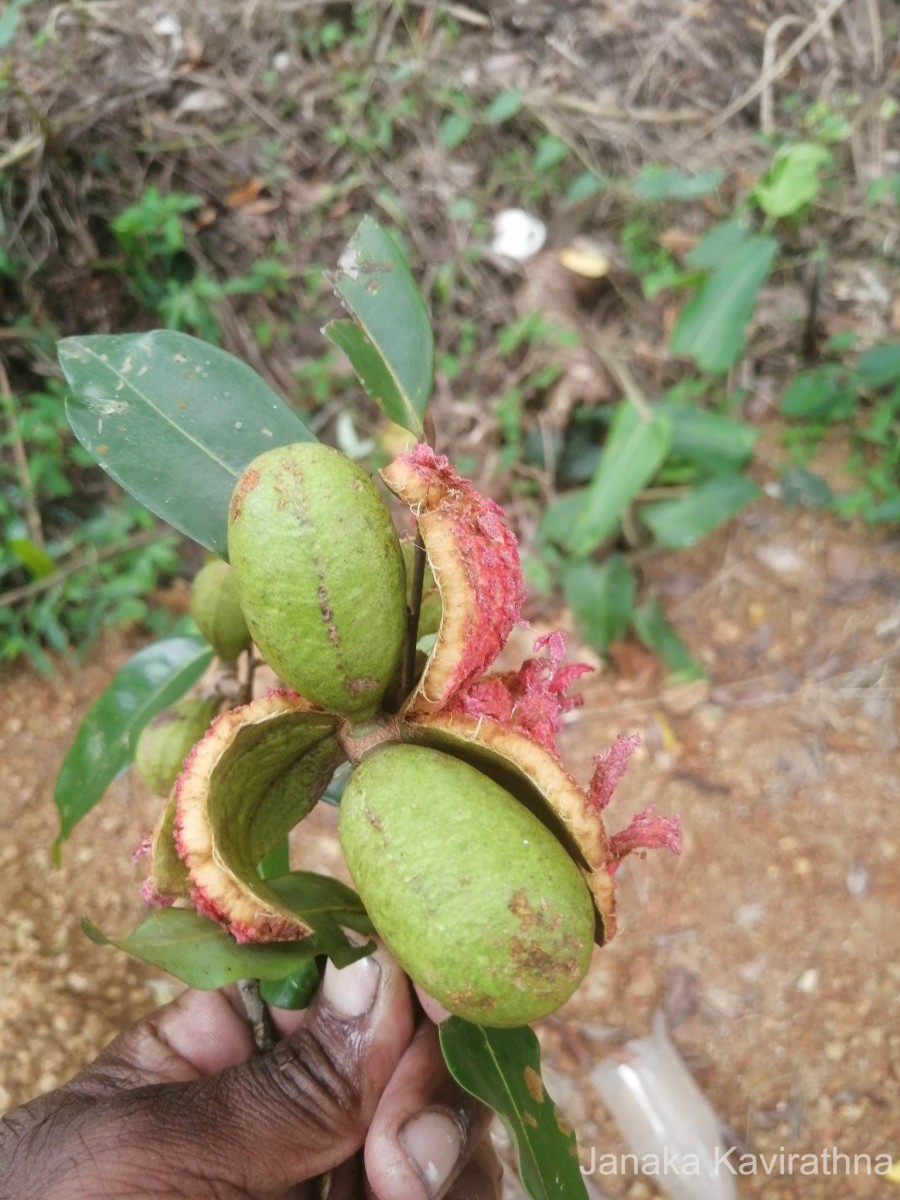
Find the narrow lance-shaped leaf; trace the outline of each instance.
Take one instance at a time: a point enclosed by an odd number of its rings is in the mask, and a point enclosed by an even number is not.
[[[588,492],[588,488],[579,488],[566,492],[548,505],[541,520],[540,535],[543,542],[552,544],[552,546],[564,547],[570,534],[575,519],[583,510]]]
[[[659,412],[647,417],[628,401],[622,401],[612,422],[595,475],[587,489],[583,506],[574,519],[565,546],[574,557],[586,557],[614,531],[624,511],[638,493],[654,476],[665,458],[669,446],[670,430],[668,418]]]
[[[151,964],[171,974],[189,986],[202,989],[217,989],[243,977],[264,980],[282,980],[306,966],[317,956],[328,952],[317,935],[291,942],[260,944],[241,944],[214,922],[187,908],[162,908],[151,911],[128,936],[120,938],[108,938],[86,918],[82,920],[82,929],[95,943],[112,945],[138,959]],[[370,953],[373,945],[354,946],[344,940],[338,954],[342,967]]]
[[[440,1044],[449,1070],[460,1086],[487,1105],[499,1115],[517,1150],[522,1182],[532,1200],[577,1200],[588,1197],[580,1169],[574,1132],[560,1116],[544,1087],[540,1072],[540,1046],[531,1028],[483,1028],[452,1016],[440,1025]]]
[[[310,429],[250,367],[228,353],[185,334],[165,330],[133,335],[72,337],[59,342],[59,360],[72,392],[65,409],[76,438],[113,479],[160,517],[205,547],[226,558],[228,505],[237,478],[252,459],[275,446],[316,439]]]
[[[619,640],[628,630],[634,606],[635,588],[634,578],[623,556],[615,553],[602,564],[587,560],[566,564],[562,576],[565,598],[575,616],[580,631],[595,648],[603,652],[611,641]]]
[[[741,421],[713,412],[706,411],[691,404],[667,403],[662,407],[671,422],[670,460],[692,463],[703,474],[719,475],[731,472],[745,465],[751,459],[759,431]]]
[[[213,650],[199,638],[184,636],[159,642],[144,648],[125,663],[105,691],[88,712],[62,765],[57,779],[54,798],[62,820],[55,855],[74,827],[97,803],[115,777],[132,761],[139,733],[153,716],[182,697],[199,679],[212,659]]]
[[[704,678],[704,671],[691,654],[688,648],[666,619],[658,599],[654,597],[635,610],[632,619],[635,632],[644,645],[662,658],[670,673],[670,682],[684,682]]]
[[[743,241],[722,261],[721,266],[710,275],[691,302],[687,304],[681,313],[672,336],[671,346],[674,353],[691,356],[703,370],[712,374],[723,374],[735,363],[743,348],[746,327],[752,314],[759,288],[769,274],[779,247],[773,237],[753,236]]]
[[[423,421],[432,386],[434,366],[434,344],[428,313],[404,256],[394,239],[372,218],[364,218],[341,257],[333,283],[354,322],[336,322],[326,328],[325,335],[347,354],[366,391],[392,421],[411,431],[420,440],[423,435]]]
[[[695,174],[691,174],[663,167],[657,164],[646,164],[632,183],[632,189],[635,196],[640,199],[650,201],[658,201],[666,199],[685,200],[697,199],[715,192],[725,175],[725,171],[719,168],[714,168]]]
[[[671,549],[676,549],[691,546],[758,496],[761,491],[754,482],[742,475],[733,474],[713,479],[700,485],[683,497],[670,501],[664,501],[648,506],[641,511],[641,516],[660,544]]]

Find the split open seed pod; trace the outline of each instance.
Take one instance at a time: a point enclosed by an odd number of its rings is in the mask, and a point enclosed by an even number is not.
[[[589,966],[592,941],[606,942],[615,928],[614,871],[627,851],[662,844],[677,849],[678,825],[647,810],[622,834],[608,836],[602,815],[636,739],[620,738],[585,790],[567,773],[556,751],[555,738],[566,710],[576,703],[567,688],[586,667],[561,665],[565,645],[559,633],[537,640],[536,655],[515,672],[486,674],[519,618],[524,593],[516,543],[498,506],[481,496],[429,447],[418,446],[384,469],[383,480],[414,511],[440,601],[440,623],[424,671],[397,714],[347,709],[341,689],[333,711],[293,692],[276,693],[221,716],[190,756],[178,780],[159,838],[160,870],[174,844],[193,904],[245,942],[307,937],[315,925],[284,891],[259,877],[260,860],[309,812],[346,756],[355,765],[342,802],[340,836],[348,866],[376,929],[408,973],[453,1012],[486,1025],[520,1025],[553,1010],[573,992]],[[313,522],[309,545],[321,546],[328,529]],[[398,620],[406,618],[404,596],[391,593]],[[273,502],[294,489],[281,473]],[[327,627],[334,613],[331,600],[319,617]],[[233,507],[249,498],[240,483]],[[355,550],[366,557],[362,537]]]

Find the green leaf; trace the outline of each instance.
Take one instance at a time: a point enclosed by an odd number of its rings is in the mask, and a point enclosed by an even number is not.
[[[706,677],[705,673],[667,621],[658,599],[652,598],[635,611],[633,618],[633,626],[638,637],[645,646],[662,658],[669,670],[671,682],[685,682]]]
[[[826,165],[833,164],[833,156],[827,148],[817,142],[801,142],[778,149],[768,174],[756,185],[751,195],[770,218],[778,218],[793,215],[816,197],[821,187],[820,170]]]
[[[869,522],[881,522],[891,524],[895,524],[900,521],[900,493],[889,497],[874,507],[868,515]]]
[[[46,578],[56,572],[56,564],[51,556],[42,548],[27,538],[11,538],[6,541],[5,545],[28,571],[34,579]]]
[[[318,986],[321,974],[317,961],[312,957],[291,974],[280,980],[266,980],[261,982],[260,993],[264,1001],[268,1004],[282,1009],[297,1010],[307,1007]]]
[[[236,480],[253,457],[276,446],[316,440],[310,429],[251,368],[225,351],[173,330],[140,334],[64,338],[58,345],[59,360],[73,394],[67,401],[66,412],[76,437],[103,469],[137,499],[177,529],[224,558],[227,554],[227,511]]]
[[[418,429],[411,428],[417,438],[422,438],[421,424],[417,415],[410,417],[404,397],[398,388],[388,365],[378,350],[359,326],[349,319],[330,322],[323,331],[327,339],[346,355],[366,393],[391,420],[407,429],[419,422]]]
[[[655,164],[647,164],[640,172],[632,184],[632,191],[637,198],[653,202],[665,199],[689,200],[699,198],[715,192],[725,175],[725,171],[719,168],[713,168],[696,174],[692,174],[665,168]]]
[[[282,980],[324,952],[317,935],[291,942],[257,944],[239,943],[219,925],[188,908],[161,908],[153,911],[125,938],[108,938],[86,918],[82,918],[82,929],[91,940],[102,945],[112,945],[138,959],[160,968],[192,987],[208,990],[220,988],[239,979]],[[370,953],[372,946],[356,947],[347,943],[343,966]]]
[[[501,124],[512,118],[520,111],[523,101],[522,93],[517,89],[508,89],[497,94],[486,109],[484,115],[488,122],[494,124]]]
[[[671,422],[670,460],[690,463],[706,474],[716,475],[733,472],[750,461],[759,431],[738,420],[698,408],[694,405],[668,401],[660,406]]]
[[[13,40],[23,11],[33,0],[9,0],[9,2],[0,13],[0,50],[5,49]]]
[[[685,260],[689,266],[697,270],[711,270],[717,267],[725,258],[736,250],[748,238],[749,228],[745,221],[738,217],[721,222],[711,228],[686,256]]]
[[[656,503],[641,509],[641,517],[660,544],[672,550],[691,546],[758,496],[760,491],[756,484],[742,475],[729,475],[713,479],[696,487],[687,495],[678,499]]]
[[[867,387],[876,390],[894,385],[900,381],[900,343],[890,343],[874,347],[861,355],[857,365],[859,373]]]
[[[826,479],[801,467],[790,467],[783,472],[780,482],[780,498],[785,505],[792,508],[801,507],[817,508],[827,506],[833,499],[833,493]]]
[[[570,183],[566,193],[566,202],[573,204],[585,200],[606,190],[610,185],[610,181],[591,170],[587,170],[578,174]]]
[[[345,940],[340,927],[346,927],[366,936],[373,933],[374,929],[360,898],[352,889],[332,877],[305,871],[292,871],[267,881],[270,887],[290,910],[313,928],[318,937],[338,966],[344,965],[342,951]]]
[[[433,383],[434,343],[427,309],[399,246],[375,220],[365,217],[341,257],[333,284],[353,318],[353,322],[334,322],[325,329],[326,335],[347,354],[368,393],[391,420],[412,432],[418,438],[423,437],[423,420]]]
[[[522,1182],[532,1200],[586,1200],[587,1194],[579,1163],[574,1132],[560,1117],[543,1084],[540,1073],[540,1046],[534,1034],[528,1027],[496,1029],[478,1027],[455,1016],[440,1024],[440,1043],[447,1066],[457,1083],[499,1115],[518,1152],[519,1170]]]
[[[770,272],[778,250],[778,242],[766,236],[752,236],[743,241],[708,278],[692,301],[682,310],[673,333],[671,346],[673,353],[692,356],[702,370],[712,374],[723,374],[735,363],[742,351],[746,327],[752,314],[758,290]]]
[[[453,150],[463,142],[473,127],[471,118],[455,112],[449,112],[442,118],[439,128],[439,139],[442,146],[448,150]]]
[[[539,138],[532,159],[531,170],[536,173],[542,173],[551,169],[556,166],[566,158],[568,153],[568,146],[563,140],[553,134],[548,134]]]
[[[155,714],[179,700],[200,678],[212,659],[213,651],[201,638],[182,636],[152,644],[134,655],[117,673],[109,686],[88,712],[62,765],[55,786],[54,799],[60,814],[61,826],[53,854],[58,857],[60,847],[77,823],[95,806],[116,776],[132,761],[138,737],[142,729]]]
[[[593,552],[616,528],[624,511],[641,489],[653,478],[667,454],[670,436],[669,419],[658,412],[646,420],[627,399],[620,404],[612,421],[594,477],[585,492],[584,505],[574,518],[564,542],[565,547],[573,557],[585,557]]]
[[[783,417],[813,422],[835,422],[848,419],[853,414],[857,399],[855,382],[846,371],[836,365],[827,365],[818,369],[801,373],[794,378],[782,396],[781,410]]]
[[[584,509],[588,488],[581,488],[567,492],[551,503],[546,509],[541,520],[540,533],[542,541],[561,547],[565,547],[574,522]]]
[[[634,579],[622,555],[614,554],[601,565],[589,560],[568,564],[564,569],[562,579],[565,598],[573,612],[582,635],[598,650],[603,651],[609,643],[621,639],[629,628],[634,607],[635,589]]]

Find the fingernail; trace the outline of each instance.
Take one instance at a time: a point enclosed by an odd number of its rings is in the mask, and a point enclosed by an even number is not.
[[[433,1111],[419,1114],[412,1118],[399,1132],[399,1140],[426,1187],[429,1197],[437,1196],[451,1174],[459,1157],[461,1146],[461,1137],[458,1125],[448,1115]]]
[[[322,996],[338,1013],[349,1018],[356,1018],[367,1014],[374,1003],[380,980],[380,968],[373,958],[367,957],[339,970],[330,960],[327,964],[322,985]]]

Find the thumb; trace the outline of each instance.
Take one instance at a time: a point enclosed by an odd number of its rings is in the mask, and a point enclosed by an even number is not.
[[[26,1134],[16,1149],[19,1164],[31,1164],[18,1196],[73,1200],[104,1195],[142,1194],[150,1177],[156,1196],[191,1196],[195,1200],[227,1196],[242,1200],[274,1200],[295,1184],[328,1171],[354,1154],[363,1144],[379,1100],[413,1034],[413,1017],[409,987],[401,970],[382,948],[374,954],[339,972],[329,962],[322,985],[300,1026],[267,1054],[251,1057],[205,1078],[123,1087],[114,1091],[70,1084],[69,1101],[53,1106],[54,1113],[34,1145]],[[28,1190],[39,1178],[46,1184],[38,1190]]]
[[[160,1090],[147,1107],[155,1163],[170,1162],[179,1169],[189,1162],[193,1176],[210,1181],[209,1195],[220,1196],[218,1185],[240,1186],[250,1196],[278,1196],[291,1185],[326,1172],[354,1154],[361,1147],[380,1098],[413,1034],[413,1018],[408,986],[402,972],[382,949],[339,972],[329,962],[321,988],[300,1028],[271,1051],[202,1081]]]

